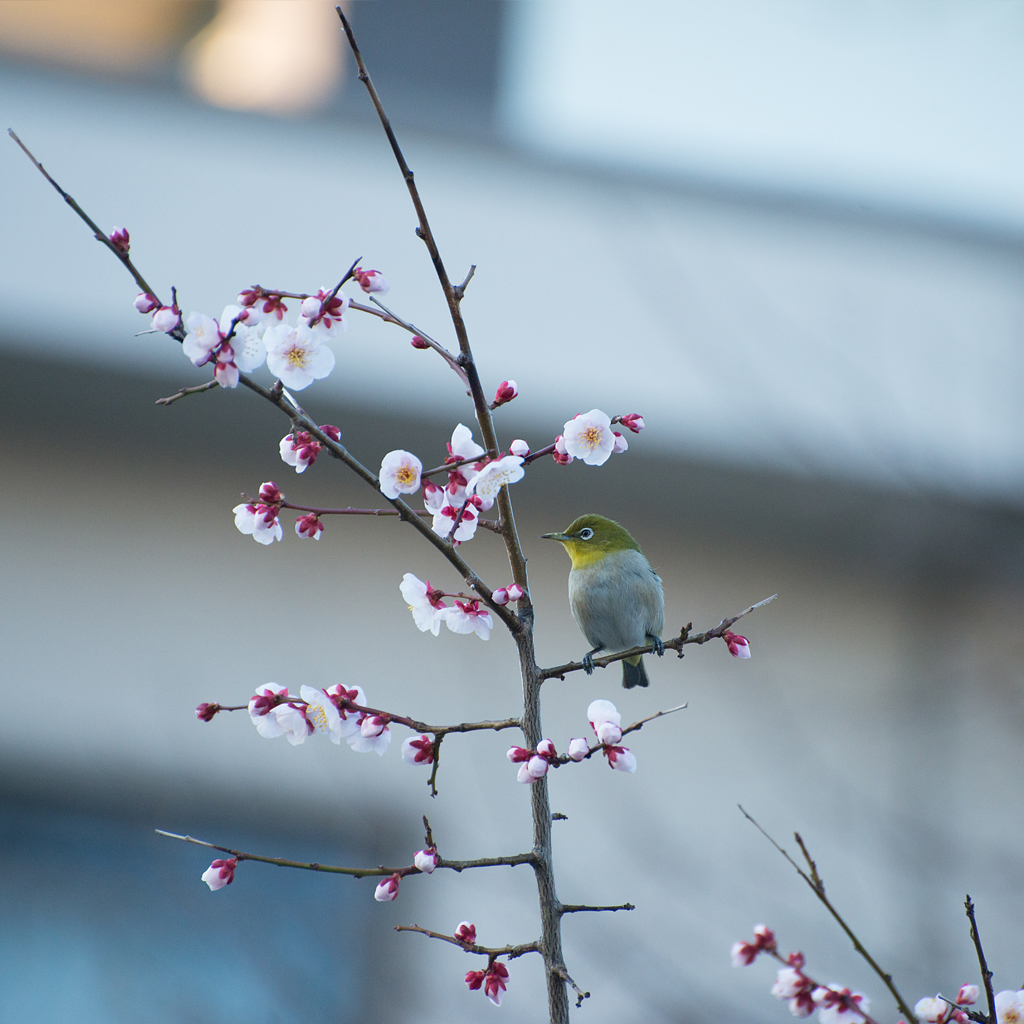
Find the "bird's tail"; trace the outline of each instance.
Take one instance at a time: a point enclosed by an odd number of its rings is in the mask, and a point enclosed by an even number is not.
[[[646,687],[650,684],[641,656],[638,655],[632,658],[622,660],[623,672],[623,687],[629,689],[637,686]]]

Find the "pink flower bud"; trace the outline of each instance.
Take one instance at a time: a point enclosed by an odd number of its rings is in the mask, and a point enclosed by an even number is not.
[[[507,605],[509,601],[509,596],[507,588],[500,588],[492,592],[492,599],[493,603],[502,606]]]
[[[513,584],[507,588],[508,597],[510,601],[519,601],[524,595],[524,590],[517,584]]]
[[[622,733],[619,725],[611,721],[605,721],[598,724],[595,731],[598,739],[602,744],[616,744],[622,739]]]
[[[338,427],[328,424],[324,424],[320,426],[322,432],[336,442],[340,442],[341,436],[341,431]]]
[[[320,316],[323,308],[322,302],[320,298],[316,296],[309,296],[302,301],[300,308],[301,314],[309,319],[312,319]]]
[[[515,439],[511,444],[509,448],[509,453],[522,458],[526,458],[530,453],[530,449],[527,443],[521,439]]]
[[[805,964],[805,958],[802,952],[797,951],[789,954],[786,959],[786,962],[791,966],[800,970]]]
[[[324,527],[316,514],[311,513],[298,518],[295,525],[295,531],[300,538],[308,538],[319,539]]]
[[[613,449],[613,453],[616,454],[624,452],[628,449],[628,444],[621,433],[613,431],[614,442]]]
[[[259,497],[261,503],[269,505],[278,505],[282,501],[284,497],[273,481],[269,481],[262,484],[260,488]]]
[[[518,396],[518,392],[515,380],[507,380],[502,382],[496,391],[492,404],[495,408],[511,401]]]
[[[161,306],[155,313],[152,320],[152,328],[157,331],[168,333],[180,325],[181,319],[180,312],[176,306],[172,307]]]
[[[544,739],[537,745],[537,754],[547,759],[557,757],[556,749],[553,743],[550,739]]]
[[[126,255],[128,254],[130,246],[129,232],[125,229],[115,227],[109,237],[111,242],[118,251]]]
[[[429,343],[424,339],[418,335],[414,335],[410,342],[413,348],[423,350],[429,349],[430,347]]]
[[[252,307],[260,299],[260,290],[255,287],[241,292],[237,297],[237,301],[240,306],[247,307]]]
[[[573,738],[569,741],[568,750],[568,756],[574,761],[582,761],[586,756],[589,751],[589,744],[584,738]]]
[[[368,738],[374,738],[381,735],[387,727],[388,723],[382,716],[365,716],[360,723],[360,732],[363,737]]]
[[[201,703],[195,710],[197,719],[207,722],[212,721],[213,717],[218,713],[221,707],[218,703]]]
[[[971,984],[964,984],[959,990],[956,1000],[957,1003],[963,1005],[973,1005],[979,997],[979,986]]]
[[[745,637],[726,630],[721,636],[726,643],[730,654],[734,657],[742,659],[750,659],[750,654],[749,643]]]
[[[414,865],[422,872],[430,874],[434,871],[438,863],[438,859],[436,848],[431,847],[417,851],[414,856]]]
[[[356,268],[352,275],[366,293],[378,293],[383,294],[389,291],[390,285],[379,271],[373,270],[364,271],[362,268]]]
[[[638,414],[629,414],[617,418],[617,421],[634,433],[638,433],[644,429],[644,419]]]
[[[496,1006],[500,1006],[505,989],[508,976],[508,971],[503,964],[496,962],[487,971],[484,982],[484,992],[488,999]]]
[[[459,924],[453,936],[461,942],[468,944],[474,944],[478,935],[474,924],[464,921]]]
[[[143,314],[147,314],[158,308],[159,304],[155,297],[147,293],[143,292],[136,297],[133,304],[137,311]]]
[[[485,977],[485,971],[469,971],[465,976],[465,981],[470,990],[477,990],[481,988]]]
[[[403,742],[401,752],[403,759],[409,764],[431,764],[433,760],[433,742],[430,736],[424,735],[416,737],[410,737]]]
[[[530,758],[525,767],[534,778],[540,778],[547,774],[549,766],[549,762],[545,757],[538,754]]]
[[[567,453],[564,439],[564,435],[560,435],[556,438],[555,445],[555,450],[552,454],[553,459],[559,464],[564,465],[570,464],[573,460],[573,456]]]
[[[393,901],[397,896],[401,877],[397,872],[377,885],[374,895],[375,900],[382,902]]]
[[[746,942],[738,941],[731,948],[731,958],[732,966],[736,967],[747,966],[753,963],[760,951],[754,946]]]
[[[517,746],[512,746],[507,752],[507,756],[511,763],[527,762],[532,755],[530,750]]]
[[[237,865],[237,858],[214,860],[211,865],[201,877],[213,892],[233,882],[235,869]]]

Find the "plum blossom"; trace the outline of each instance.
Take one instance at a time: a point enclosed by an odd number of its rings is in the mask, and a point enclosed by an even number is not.
[[[522,587],[514,583],[507,588],[508,596],[510,601],[517,602],[523,598],[525,592]]]
[[[433,741],[430,736],[422,734],[415,737],[409,737],[402,744],[401,753],[403,760],[411,764],[433,764]]]
[[[458,926],[454,933],[454,937],[461,942],[465,944],[475,944],[477,936],[475,925],[467,921],[462,921]]]
[[[555,441],[552,456],[555,462],[561,465],[569,465],[573,460],[573,456],[567,452],[564,435],[559,435]]]
[[[448,445],[449,456],[455,460],[474,459],[484,455],[486,451],[473,441],[471,430],[460,422],[453,432],[450,443]]]
[[[429,580],[421,581],[413,573],[406,573],[399,588],[413,615],[415,624],[420,631],[430,630],[435,636],[439,635],[441,621],[445,619],[451,609],[443,603],[441,592],[431,587]]]
[[[920,1021],[929,1022],[929,1024],[938,1024],[946,1019],[946,1013],[951,1007],[939,994],[933,997],[924,997],[915,1004],[914,1013]]]
[[[133,304],[136,310],[141,313],[147,314],[159,308],[159,303],[154,296],[148,293],[142,292],[135,299]]]
[[[275,738],[284,734],[285,730],[278,721],[276,710],[279,705],[279,697],[288,698],[288,688],[272,683],[257,687],[255,696],[249,699],[248,710],[252,721],[260,735],[266,738]]]
[[[995,1011],[998,1024],[1021,1024],[1024,1020],[1024,989],[1016,991],[1008,990],[1001,991],[995,995],[994,1000]]]
[[[491,601],[498,606],[503,606],[507,605],[509,601],[509,597],[507,588],[499,588],[491,592]]]
[[[313,464],[323,448],[323,444],[306,431],[294,431],[286,435],[281,441],[279,447],[281,458],[287,464],[294,467],[297,473],[303,473],[307,467]],[[322,432],[336,442],[341,440],[341,429],[329,424],[324,424],[319,428]]]
[[[488,463],[468,480],[466,487],[466,495],[475,495],[482,499],[481,509],[487,510],[492,507],[502,486],[514,483],[523,478],[525,472],[522,466],[523,458],[513,455],[509,455]]]
[[[773,931],[763,924],[758,924],[753,928],[754,938],[754,943],[749,943],[741,941],[734,943],[731,949],[731,959],[733,967],[747,966],[753,963],[759,954],[763,952],[774,952],[777,947],[775,936]]]
[[[293,700],[287,703],[278,705],[274,712],[276,716],[278,724],[282,729],[282,733],[291,745],[295,746],[300,745],[315,731],[315,727],[306,714],[306,705]]]
[[[223,339],[217,321],[203,313],[191,312],[187,321],[187,333],[182,344],[182,352],[197,366],[201,366],[210,361],[214,353],[221,345]]]
[[[490,407],[493,409],[510,402],[518,396],[517,386],[515,380],[505,380],[497,389]]]
[[[815,987],[814,983],[804,976],[799,969],[792,966],[778,970],[777,979],[771,990],[771,994],[778,999],[788,1000],[790,1012],[794,1016],[800,1018],[809,1016],[816,1008],[811,993]]]
[[[358,266],[353,272],[353,276],[365,293],[372,293],[385,294],[390,290],[390,285],[380,272],[375,270],[364,270]]]
[[[508,969],[499,962],[493,962],[486,971],[471,971],[466,973],[465,980],[470,990],[478,990],[483,986],[484,992],[488,999],[497,1006],[500,1006],[504,993],[508,976]]]
[[[252,536],[260,544],[268,545],[274,541],[282,539],[283,531],[278,517],[283,496],[274,483],[270,481],[261,485],[258,502],[234,506],[235,522],[236,528],[244,534]]]
[[[214,860],[209,868],[202,874],[201,878],[209,887],[211,891],[216,891],[232,883],[234,879],[234,872],[238,862],[236,858]]]
[[[819,1007],[819,1021],[823,1024],[861,1024],[869,1010],[870,1000],[862,993],[856,993],[846,988],[834,984],[827,986],[820,986],[814,989],[811,995],[814,1002]]]
[[[294,327],[283,323],[266,330],[264,341],[267,351],[267,365],[271,372],[280,379],[286,387],[296,390],[302,390],[315,380],[324,378],[333,370],[335,363],[334,354],[309,327],[302,325]]]
[[[622,434],[618,432],[613,432],[614,441],[613,448],[613,453],[616,454],[622,453],[628,450],[628,443]]]
[[[359,753],[374,752],[381,756],[385,753],[390,743],[391,733],[388,724],[388,720],[380,716],[363,714],[360,718],[358,730],[353,732],[346,737],[346,741],[352,750]]]
[[[510,454],[518,456],[525,459],[530,453],[530,449],[527,443],[521,439],[514,439],[509,447]]]
[[[955,1001],[960,1005],[972,1005],[978,1000],[980,993],[979,986],[971,984],[964,984],[959,990]]]
[[[130,238],[128,230],[123,228],[115,227],[109,236],[109,240],[116,249],[121,253],[125,255],[129,254],[130,244]]]
[[[397,897],[401,875],[397,872],[392,875],[377,885],[374,895],[375,900],[382,902],[392,901]]]
[[[749,642],[745,637],[726,630],[721,636],[726,643],[730,654],[734,657],[742,659],[750,659],[750,653]]]
[[[590,465],[602,465],[613,452],[615,441],[610,418],[600,410],[594,409],[587,413],[578,415],[564,425],[563,434],[565,453]]]
[[[451,504],[446,504],[433,514],[432,528],[435,533],[442,537],[447,538],[451,532],[454,522],[459,516],[460,509]],[[460,543],[472,539],[475,534],[478,523],[478,518],[473,508],[467,507],[463,512],[457,528],[452,536],[452,540]]]
[[[239,305],[250,309],[252,318],[249,322],[256,322],[265,323],[275,320],[280,322],[288,308],[280,296],[263,294],[260,289],[255,287],[244,291],[237,296]]]
[[[445,503],[445,490],[429,480],[422,480],[423,498],[424,507],[429,511],[436,514]]]
[[[572,760],[578,762],[583,760],[589,752],[590,747],[586,739],[582,738],[572,738],[569,742],[567,753]]]
[[[439,859],[435,847],[432,846],[425,849],[417,851],[414,856],[414,865],[423,873],[430,874],[434,871],[438,864]]]
[[[620,746],[604,745],[604,752],[612,769],[629,773],[635,773],[637,766],[635,755],[627,748]]]
[[[151,326],[153,330],[166,333],[169,333],[179,326],[181,322],[180,312],[177,306],[175,305],[171,307],[162,306],[154,313]]]
[[[339,745],[346,732],[338,708],[326,691],[303,685],[300,689],[301,698],[306,702],[305,716],[315,731],[327,734],[332,743]],[[351,726],[351,722],[347,720],[345,725]]]
[[[462,601],[457,599],[454,606],[448,609],[448,613],[445,620],[448,629],[459,634],[476,633],[483,640],[489,639],[490,632],[493,627],[493,620],[491,614],[486,608],[482,608],[478,600]]]
[[[420,487],[422,463],[415,455],[403,450],[393,450],[383,457],[379,476],[381,492],[389,499],[394,500],[401,494],[415,493]]]
[[[217,703],[210,703],[204,702],[197,706],[195,712],[197,719],[201,721],[210,722],[221,709],[221,705]]]
[[[322,340],[330,339],[341,330],[347,329],[347,323],[343,316],[350,304],[350,299],[340,292],[330,300],[332,289],[321,289],[314,295],[308,296],[301,304],[300,324],[311,328]]]
[[[602,699],[598,699],[591,702],[587,710],[587,718],[596,734],[599,725],[606,722],[610,722],[617,726],[621,726],[621,716],[612,702]]]
[[[295,525],[295,531],[298,536],[303,539],[311,538],[319,540],[323,530],[323,525],[318,515],[314,513],[310,513],[297,518]]]
[[[621,727],[621,716],[612,702],[601,699],[591,702],[587,710],[587,716],[608,760],[609,766],[615,770],[631,773],[635,772],[637,765],[635,755],[627,748],[617,745],[622,736]]]

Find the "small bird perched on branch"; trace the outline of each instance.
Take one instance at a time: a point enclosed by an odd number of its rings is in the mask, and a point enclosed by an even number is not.
[[[597,514],[587,514],[576,519],[564,532],[544,534],[541,538],[556,540],[562,544],[572,561],[568,584],[570,608],[574,618],[592,648],[581,660],[588,675],[593,672],[593,655],[600,651],[616,653],[651,643],[660,657],[665,648],[660,638],[664,623],[664,599],[661,581],[633,537],[618,523]],[[622,660],[624,687],[649,686],[649,680],[640,655]]]

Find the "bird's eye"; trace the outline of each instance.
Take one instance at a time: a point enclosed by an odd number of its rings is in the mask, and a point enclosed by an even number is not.
[[[590,528],[583,528],[579,533],[580,539],[585,541],[591,539],[594,534],[593,530]]]

